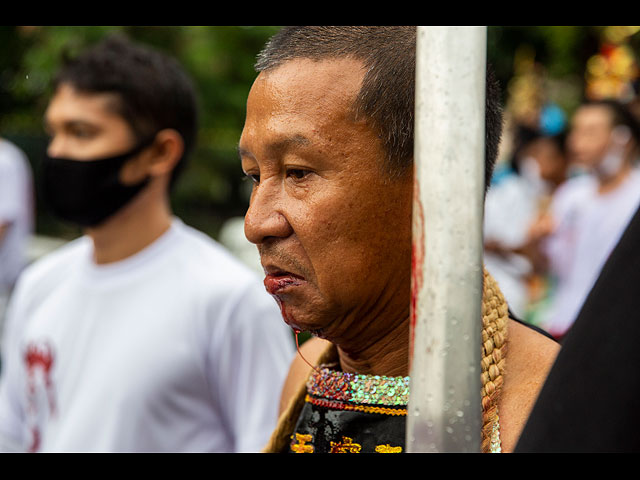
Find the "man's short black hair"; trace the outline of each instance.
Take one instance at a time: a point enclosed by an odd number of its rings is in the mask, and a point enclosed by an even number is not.
[[[54,89],[63,84],[68,84],[78,91],[86,93],[114,93],[119,99],[117,107],[119,113],[131,127],[136,138],[140,143],[163,129],[172,128],[179,132],[184,142],[184,153],[172,173],[171,183],[173,184],[182,170],[196,142],[198,123],[197,103],[195,91],[191,80],[177,61],[171,57],[149,47],[134,43],[124,36],[119,34],[108,36],[96,45],[89,48],[74,58],[65,58],[61,67],[54,79]]]
[[[414,153],[414,124],[416,49],[416,26],[292,26],[283,28],[271,38],[259,55],[255,67],[258,72],[270,70],[289,60],[304,58],[321,60],[339,57],[352,57],[363,62],[366,72],[361,90],[356,101],[355,110],[369,118],[382,140],[388,155],[388,169],[391,174],[402,174],[412,166]],[[497,156],[503,126],[500,88],[491,69],[487,68],[486,86],[486,140],[485,185],[489,184]]]

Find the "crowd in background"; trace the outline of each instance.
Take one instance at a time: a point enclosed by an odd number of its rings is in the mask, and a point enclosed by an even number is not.
[[[640,200],[640,185],[637,181],[638,163],[638,71],[632,51],[623,42],[617,45],[604,44],[600,52],[593,56],[584,83],[584,98],[574,111],[568,112],[550,99],[544,85],[544,70],[530,59],[526,60],[506,108],[507,117],[500,161],[487,196],[485,212],[485,263],[500,283],[514,315],[548,331],[559,340],[566,336],[600,270],[638,207]]]

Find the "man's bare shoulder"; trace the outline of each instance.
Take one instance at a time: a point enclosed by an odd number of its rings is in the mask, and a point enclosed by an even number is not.
[[[518,388],[523,389],[539,387],[544,381],[560,349],[560,345],[555,341],[540,333],[518,322],[510,320],[508,330],[507,373],[513,379],[518,381]]]
[[[508,339],[505,371],[503,388],[499,408],[503,451],[512,451],[524,426],[532,408],[560,349],[559,344],[551,339],[528,327],[517,322],[510,320],[508,328]]]
[[[280,404],[280,414],[284,410],[303,384],[306,382],[311,372],[312,368],[307,362],[313,365],[316,365],[321,356],[329,347],[331,343],[325,340],[313,337],[305,342],[300,347],[300,353],[296,355],[290,366],[289,372],[284,384]]]

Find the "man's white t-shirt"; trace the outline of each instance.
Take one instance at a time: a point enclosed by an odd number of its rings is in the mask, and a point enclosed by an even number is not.
[[[545,247],[553,273],[557,281],[557,287],[553,295],[550,309],[542,326],[555,336],[564,335],[575,320],[607,259],[618,242],[640,204],[640,170],[634,169],[621,185],[613,191],[603,194],[598,193],[598,181],[593,175],[584,175],[567,181],[557,192],[552,203],[552,212],[556,225],[556,229],[546,242]]]
[[[33,192],[31,171],[25,154],[13,144],[6,140],[0,138],[0,225],[8,225],[5,235],[0,240],[0,294],[8,292],[14,283],[27,261],[26,249],[28,238],[33,229]]]
[[[277,304],[265,291],[257,276],[210,238],[175,219],[170,230],[143,251],[120,262],[98,266],[92,260],[93,244],[87,236],[78,239],[30,266],[19,280],[9,307],[0,392],[0,434],[6,445],[42,452],[253,452],[261,450],[275,425],[282,385],[295,351],[290,331],[283,322]]]

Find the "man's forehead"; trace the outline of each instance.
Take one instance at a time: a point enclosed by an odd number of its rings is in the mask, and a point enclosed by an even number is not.
[[[614,116],[607,106],[600,105],[584,105],[578,110],[575,115],[572,123],[575,125],[611,125]]]
[[[120,97],[117,94],[108,92],[86,92],[79,90],[68,84],[62,84],[54,93],[45,112],[45,116],[58,115],[67,115],[77,117],[82,117],[87,120],[101,116],[119,116]]]
[[[337,96],[344,99],[353,100],[360,90],[365,71],[362,62],[348,57],[340,57],[317,60],[305,58],[300,58],[289,60],[274,68],[260,73],[256,81],[257,86],[269,89],[273,95],[291,95],[297,92],[296,98],[303,102],[310,97],[321,100]]]
[[[253,139],[270,144],[274,149],[289,146],[306,147],[320,138],[332,137],[338,139],[355,125],[354,103],[361,84],[361,72],[354,70],[347,74],[343,61],[337,65],[329,61],[315,61],[303,59],[290,61],[274,69],[261,73],[252,87],[247,104],[247,114],[244,132],[246,137],[261,137]]]

